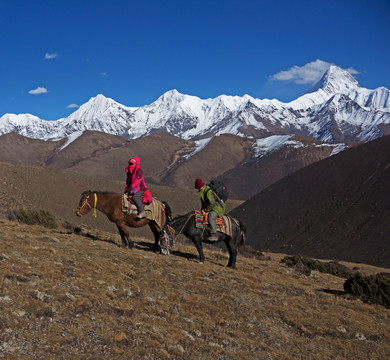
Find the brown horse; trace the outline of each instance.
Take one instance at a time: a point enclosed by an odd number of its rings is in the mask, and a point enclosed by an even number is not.
[[[91,211],[91,209],[96,209],[105,214],[110,221],[115,223],[117,227],[122,240],[122,247],[133,248],[134,244],[132,240],[130,239],[127,227],[132,227],[136,228],[148,225],[152,231],[155,239],[153,250],[158,252],[159,248],[159,244],[160,234],[163,229],[158,226],[155,222],[146,218],[138,219],[136,214],[126,213],[122,211],[122,194],[106,192],[92,191],[89,190],[82,193],[79,204],[76,210],[76,215],[80,217]],[[164,226],[171,215],[171,210],[167,203],[163,202],[165,209],[164,216],[165,214]]]

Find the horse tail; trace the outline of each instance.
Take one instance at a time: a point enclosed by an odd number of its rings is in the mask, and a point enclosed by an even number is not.
[[[239,220],[240,234],[240,236],[241,238],[239,243],[238,246],[241,250],[245,250],[246,234],[246,225],[244,224]]]
[[[165,209],[166,223],[167,223],[171,220],[172,216],[172,211],[170,207],[166,201],[162,201],[163,206],[164,204]]]

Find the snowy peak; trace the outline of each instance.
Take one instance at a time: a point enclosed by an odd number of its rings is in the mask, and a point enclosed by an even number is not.
[[[77,122],[83,125],[85,129],[98,130],[98,128],[92,127],[91,129],[90,124],[96,122],[100,122],[103,127],[105,123],[113,121],[115,122],[115,118],[122,118],[127,117],[132,110],[132,108],[129,108],[117,102],[110,98],[108,98],[101,94],[100,94],[95,97],[93,97],[86,103],[80,106],[81,107],[65,119],[70,122]]]
[[[328,70],[323,76],[318,83],[313,86],[308,92],[309,93],[315,92],[321,89],[322,90],[329,95],[340,93],[346,94],[352,91],[359,89],[360,87],[357,81],[348,71],[336,66],[331,66]]]
[[[157,99],[157,101],[166,102],[166,101],[171,102],[180,102],[185,96],[177,91],[176,89],[173,89],[166,92]]]
[[[104,114],[112,108],[117,107],[123,106],[109,98],[108,98],[101,94],[100,94],[95,97],[93,97],[86,103],[82,105],[79,109],[74,112],[71,116],[76,115],[76,117],[84,118],[85,117],[98,116]]]

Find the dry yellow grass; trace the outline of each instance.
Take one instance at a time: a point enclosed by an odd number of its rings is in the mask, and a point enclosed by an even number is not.
[[[99,240],[36,226],[29,226],[0,219],[0,358],[11,359],[279,359],[385,359],[390,357],[390,310],[380,306],[370,305],[342,296],[344,279],[313,271],[310,276],[305,276],[279,263],[282,254],[266,254],[268,260],[238,256],[237,270],[225,268],[229,255],[214,247],[205,250],[206,261],[203,265],[198,262],[196,248],[178,241],[171,256],[162,256],[151,251],[152,239],[135,238],[135,248],[131,251],[117,247],[120,242],[119,235],[101,232],[97,233]],[[347,263],[352,268],[357,265],[362,272],[373,273],[387,270]]]

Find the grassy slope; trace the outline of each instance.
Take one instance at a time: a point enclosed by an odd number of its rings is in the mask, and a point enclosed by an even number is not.
[[[162,256],[151,251],[152,240],[136,238],[136,247],[131,251],[117,247],[120,236],[100,231],[95,233],[99,240],[0,219],[0,355],[7,359],[195,359],[386,359],[390,353],[390,310],[346,298],[341,295],[344,279],[316,272],[307,277],[279,263],[281,255],[271,254],[268,260],[238,256],[237,271],[226,268],[228,255],[215,248],[206,248],[206,263],[198,263],[194,246],[177,241],[172,256]],[[384,270],[359,264],[360,271],[371,273]]]

